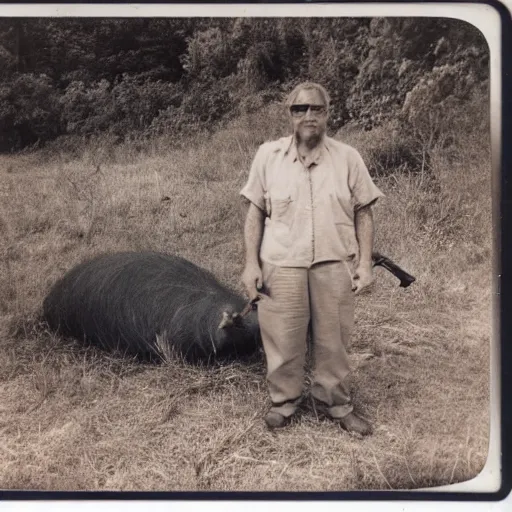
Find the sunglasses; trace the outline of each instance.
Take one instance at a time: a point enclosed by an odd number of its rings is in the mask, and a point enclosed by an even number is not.
[[[300,117],[304,116],[309,109],[311,112],[311,114],[319,116],[326,112],[326,107],[323,105],[301,104],[296,104],[290,106],[290,111],[293,117]]]

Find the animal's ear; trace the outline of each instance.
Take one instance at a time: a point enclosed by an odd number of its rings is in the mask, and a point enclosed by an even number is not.
[[[233,325],[233,315],[227,312],[228,311],[223,311],[222,318],[220,323],[218,327],[218,329],[222,329],[227,327]]]

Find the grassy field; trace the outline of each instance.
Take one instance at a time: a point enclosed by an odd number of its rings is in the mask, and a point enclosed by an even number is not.
[[[464,481],[478,475],[487,458],[489,425],[489,350],[491,330],[491,217],[490,156],[487,138],[479,131],[461,136],[458,149],[434,151],[430,173],[409,174],[397,171],[377,180],[386,195],[375,210],[377,248],[418,278],[406,291],[385,269],[376,269],[377,285],[371,294],[357,299],[356,330],[350,350],[354,366],[353,384],[356,408],[375,425],[375,435],[363,440],[352,437],[330,422],[319,420],[309,408],[286,430],[270,434],[261,420],[268,406],[263,357],[219,367],[190,367],[176,360],[155,366],[124,359],[54,337],[38,321],[42,300],[52,283],[74,264],[98,252],[127,249],[153,249],[176,253],[214,272],[223,281],[241,292],[244,208],[238,196],[258,143],[285,133],[286,127],[274,108],[262,115],[239,119],[209,139],[198,137],[178,150],[160,140],[140,154],[129,146],[116,148],[104,139],[71,156],[57,150],[0,158],[0,488],[55,490],[206,490],[290,491],[299,490],[412,489]],[[358,148],[370,165],[381,147],[393,144],[393,133],[384,131],[340,133],[344,140]]]

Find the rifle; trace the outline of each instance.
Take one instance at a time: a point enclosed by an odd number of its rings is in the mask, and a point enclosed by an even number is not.
[[[373,266],[381,266],[390,272],[396,277],[400,280],[400,287],[407,287],[416,280],[413,276],[409,274],[388,258],[377,252],[372,252],[372,258]]]

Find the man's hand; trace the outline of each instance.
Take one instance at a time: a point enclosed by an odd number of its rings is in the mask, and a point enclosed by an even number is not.
[[[256,264],[247,264],[242,275],[242,282],[246,289],[249,296],[250,301],[255,300],[258,296],[258,291],[261,290],[263,284],[262,273],[261,268]]]
[[[364,265],[359,265],[356,269],[353,277],[354,283],[353,290],[356,295],[370,291],[374,281],[372,265]]]

